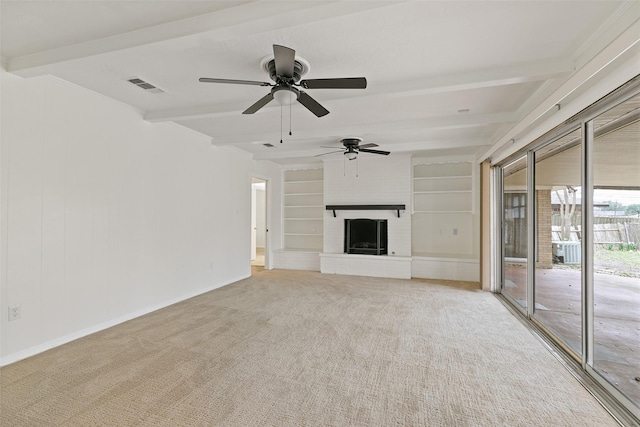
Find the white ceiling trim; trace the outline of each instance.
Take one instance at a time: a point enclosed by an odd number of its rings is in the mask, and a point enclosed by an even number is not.
[[[393,154],[410,153],[416,151],[438,150],[443,149],[478,147],[484,146],[484,141],[477,139],[469,140],[465,140],[446,141],[442,140],[427,140],[394,143],[383,149],[391,151],[393,156]],[[256,153],[252,156],[254,160],[269,160],[297,158],[301,157],[306,158],[318,156],[320,161],[326,157],[331,158],[331,148],[315,148],[298,150],[294,149],[288,150],[285,146],[295,144],[292,142],[282,144],[261,153]],[[334,158],[338,156],[342,153],[336,151],[340,149],[336,141],[335,154]],[[323,154],[327,156],[319,156]]]
[[[500,140],[478,158],[479,162],[488,159],[509,143],[519,140],[520,136],[532,129],[548,117],[550,113],[557,110],[557,105],[561,105],[563,101],[581,88],[587,88],[592,82],[596,76],[603,72],[617,59],[625,55],[631,56],[640,49],[640,20],[636,20],[633,24],[587,64],[576,72],[560,86],[560,88],[550,95],[500,138]],[[567,113],[563,111],[562,117],[565,121],[571,116],[565,117]],[[559,116],[557,125],[563,120]]]
[[[542,81],[567,77],[573,70],[569,60],[560,59],[551,61],[547,60],[515,65],[510,67],[502,67],[484,70],[471,71],[459,74],[434,77],[410,81],[404,81],[378,86],[369,86],[366,92],[331,100],[333,103],[349,101],[355,99],[361,100],[402,98],[502,86],[522,83]],[[246,109],[247,102],[228,104],[217,104],[179,109],[171,109],[147,112],[144,117],[148,122],[160,122],[198,119],[228,116],[232,114],[238,114]],[[264,110],[278,106],[266,106]]]
[[[590,36],[576,51],[573,56],[576,68],[580,68],[610,43],[619,34],[621,29],[626,29],[636,21],[640,15],[640,3],[636,0],[627,0],[596,30]]]
[[[159,122],[176,121],[196,120],[200,119],[224,117],[238,115],[250,105],[251,101],[243,101],[233,103],[217,104],[184,108],[170,109],[148,112],[144,114],[144,119],[149,122],[155,123]],[[271,108],[277,108],[274,106],[268,106],[261,109],[265,111]]]
[[[327,129],[322,128],[318,129],[299,131],[295,139],[300,140],[316,138],[342,138],[348,135],[360,135],[365,128],[367,133],[392,134],[399,132],[405,133],[413,131],[438,130],[448,130],[477,127],[503,123],[514,123],[517,118],[516,113],[496,113],[492,114],[470,114],[406,121],[387,122],[380,124],[359,124],[351,126],[330,128],[330,132],[334,135],[327,135]],[[212,144],[217,145],[229,145],[247,143],[255,141],[280,141],[281,133],[274,132],[270,133],[261,132],[259,133],[246,133],[231,137],[212,138]]]
[[[98,39],[9,59],[8,71],[23,77],[32,77],[48,73],[48,67],[55,64],[138,47],[169,40],[205,34],[210,38],[221,41],[282,28],[298,22],[313,22],[395,4],[399,2],[387,1],[374,2],[334,1],[257,1],[251,3],[215,12]]]
[[[529,112],[560,88],[564,80],[562,79],[555,79],[543,82],[541,86],[519,107],[515,113],[517,116],[517,121],[523,120]],[[489,140],[489,146],[499,141],[501,137],[511,130],[511,124],[505,124],[499,128]]]
[[[489,0],[462,3],[450,1],[258,0],[242,0],[208,4],[170,2],[163,9],[148,3],[79,2],[65,1],[65,10],[43,3],[2,2],[5,11],[3,33],[11,37],[4,45],[12,54],[4,60],[7,71],[23,77],[51,75],[133,106],[147,122],[182,126],[206,137],[211,145],[241,150],[288,164],[298,158],[317,163],[319,159],[300,156],[319,154],[321,145],[340,145],[338,139],[356,134],[394,153],[414,152],[429,156],[488,154],[494,160],[583,104],[582,96],[619,73],[615,66],[630,66],[629,55],[640,52],[640,2],[634,0],[607,2],[547,2],[542,9],[529,2],[505,2],[504,7]],[[284,144],[278,144],[283,117],[274,102],[252,118],[240,115],[255,98],[253,89],[232,87],[204,87],[196,79],[214,69],[216,75],[271,81],[252,62],[270,51],[272,44],[297,45],[300,53],[308,52],[315,72],[323,76],[367,75],[368,89],[360,91],[308,91],[331,105],[334,114],[322,121],[310,116],[299,117],[293,136],[283,134]],[[159,97],[135,89],[124,80],[132,75],[147,79],[168,92]],[[263,147],[268,140],[275,148]],[[554,106],[562,102],[561,112]]]
[[[502,67],[480,70],[472,70],[464,73],[432,77],[409,82],[403,81],[381,86],[375,90],[391,97],[403,97],[452,92],[457,91],[478,89],[523,83],[541,81],[558,78],[567,77],[573,70],[571,62],[565,59],[557,59],[555,60],[544,60],[515,65],[507,67]],[[375,93],[367,96],[379,96]]]

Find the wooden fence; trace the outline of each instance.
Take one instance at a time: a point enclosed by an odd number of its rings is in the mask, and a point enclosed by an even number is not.
[[[593,235],[595,244],[605,244],[634,243],[640,248],[640,218],[614,217],[596,217],[594,220],[594,226]],[[560,218],[554,215],[552,218],[552,241],[561,241],[560,224]],[[572,227],[569,240],[572,241],[582,241],[582,235],[580,226]],[[578,217],[575,221],[579,223],[581,219]]]

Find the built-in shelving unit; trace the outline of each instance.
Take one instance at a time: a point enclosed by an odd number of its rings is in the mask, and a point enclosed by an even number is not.
[[[461,162],[457,163],[427,164],[414,164],[413,179],[413,213],[460,213],[473,211],[472,182],[473,184],[472,167],[471,162]]]
[[[284,171],[284,200],[283,204],[284,218],[284,250],[322,252],[323,242],[323,220],[324,212],[323,189],[323,169],[306,169],[302,170],[290,170]]]
[[[473,256],[473,219],[474,215],[473,172],[473,163],[466,161],[461,162],[413,164],[412,256],[416,257],[427,257],[463,259]]]

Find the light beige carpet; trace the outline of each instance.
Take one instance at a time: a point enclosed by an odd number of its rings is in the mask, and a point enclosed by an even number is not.
[[[261,271],[249,278],[0,369],[0,426],[195,426],[598,426],[617,425],[612,418],[496,298],[464,283],[432,284],[427,281],[368,278],[288,271]]]

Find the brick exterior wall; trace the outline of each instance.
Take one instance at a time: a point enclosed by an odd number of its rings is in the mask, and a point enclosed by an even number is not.
[[[553,268],[552,247],[552,217],[551,194],[551,190],[536,190],[536,205],[537,209],[536,222],[537,246],[538,250],[537,257],[537,267],[544,268]]]

